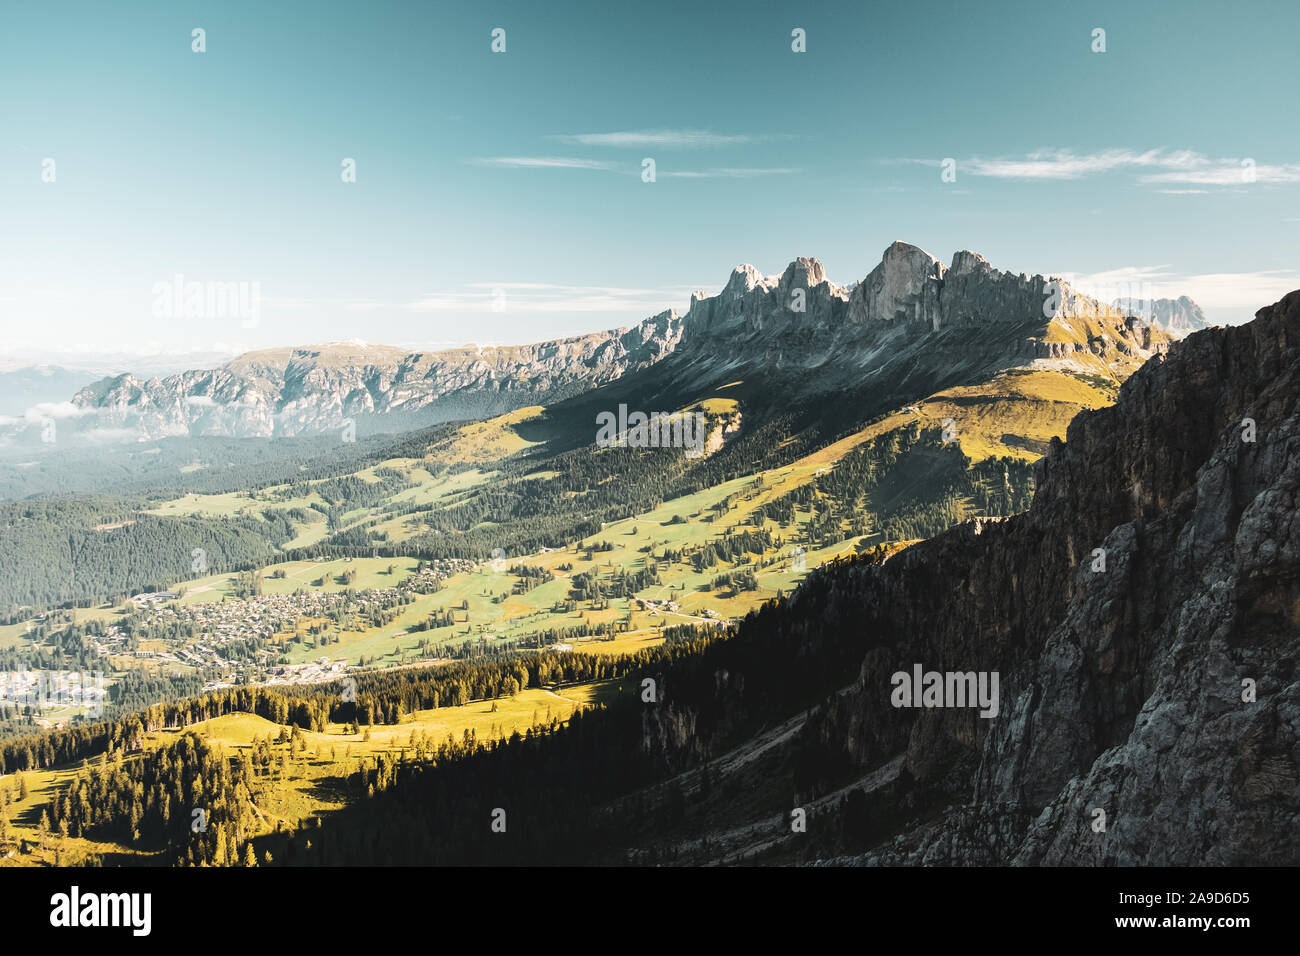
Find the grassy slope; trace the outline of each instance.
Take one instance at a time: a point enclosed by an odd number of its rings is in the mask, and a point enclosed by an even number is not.
[[[271,832],[277,819],[296,828],[309,818],[321,817],[342,806],[344,781],[366,759],[384,753],[396,756],[409,746],[413,735],[429,735],[436,746],[450,737],[458,740],[469,731],[481,741],[506,737],[554,719],[565,723],[576,709],[600,704],[621,690],[616,681],[564,686],[556,692],[530,688],[511,698],[415,712],[396,725],[365,728],[353,735],[345,725],[331,724],[324,733],[302,732],[307,751],[291,756],[288,774],[259,799],[258,807],[266,821],[264,832]],[[25,773],[28,799],[18,801],[19,783],[15,774],[0,779],[0,790],[9,790],[12,839],[36,842],[40,817],[57,792],[69,784],[82,766],[78,765]],[[0,860],[0,865],[53,864],[55,845],[62,849],[61,864],[76,865],[94,853],[109,863],[149,863],[157,854],[141,853],[121,844],[55,836],[47,850]],[[186,727],[235,756],[251,747],[254,737],[274,740],[280,735],[280,726],[253,714],[228,714]],[[147,734],[146,747],[160,747],[175,741],[181,730],[166,730]],[[284,745],[276,745],[277,752],[288,750]]]
[[[802,577],[785,559],[800,537],[798,528],[766,527],[787,540],[780,550],[761,557],[772,565],[756,569],[760,589],[727,597],[702,589],[716,576],[734,567],[726,563],[697,574],[688,564],[660,565],[665,586],[647,589],[640,598],[678,601],[678,612],[646,613],[624,599],[613,600],[609,609],[556,613],[550,607],[567,596],[569,574],[592,570],[603,576],[644,567],[647,555],[640,550],[650,543],[654,552],[693,546],[747,526],[753,509],[811,481],[862,443],[916,423],[937,429],[951,417],[963,450],[973,461],[996,455],[1032,461],[1052,436],[1063,436],[1068,421],[1081,409],[1099,407],[1113,400],[1113,382],[1107,378],[1069,371],[1014,370],[980,386],[948,388],[784,467],[733,480],[668,502],[651,511],[612,524],[568,550],[506,558],[509,562],[549,569],[557,578],[522,595],[509,595],[515,578],[486,566],[447,581],[444,591],[421,597],[389,625],[360,631],[345,631],[326,649],[330,657],[374,657],[382,666],[407,660],[421,640],[452,644],[481,636],[518,639],[540,630],[619,621],[630,613],[632,638],[651,643],[660,626],[703,620],[705,611],[733,619],[782,590],[790,591]],[[422,465],[485,460],[528,447],[514,432],[514,425],[536,419],[539,409],[529,408],[468,426],[430,452],[428,459],[393,459],[383,464],[407,472],[417,484],[389,500],[438,507],[492,478],[492,471],[474,469],[436,476]],[[331,591],[343,590],[336,577],[348,568],[357,572],[356,588],[394,586],[415,567],[414,559],[354,559],[277,564],[287,575],[281,580],[263,577],[263,593],[287,593],[301,587]],[[245,495],[190,495],[159,507],[159,513],[229,514],[265,506],[266,491]],[[214,575],[183,582],[185,604],[233,597],[234,575]],[[435,630],[407,632],[434,611],[456,608],[469,603],[469,622]],[[397,541],[422,529],[418,513],[384,521],[379,527]],[[808,568],[852,550],[858,539],[847,539],[831,547],[807,552]],[[312,660],[323,652],[306,640],[283,648],[292,664]],[[78,618],[110,619],[123,611],[124,605],[78,611]],[[0,626],[0,645],[21,642],[25,625]],[[324,533],[324,518],[303,529],[297,543]],[[704,520],[714,506],[731,497],[731,508],[714,522]],[[586,561],[580,548],[604,542],[615,545]],[[735,410],[729,399],[706,399],[714,412]],[[309,505],[315,494],[276,505],[282,508]],[[348,516],[348,524],[368,518],[372,512],[362,509]],[[365,480],[377,480],[372,468],[356,473]],[[501,604],[491,599],[504,591],[508,596]],[[668,523],[679,516],[688,520],[683,524]],[[558,569],[572,563],[571,573]]]

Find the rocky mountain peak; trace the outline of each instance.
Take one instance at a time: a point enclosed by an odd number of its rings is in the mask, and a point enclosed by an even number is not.
[[[924,321],[937,313],[945,268],[939,260],[920,248],[902,241],[895,241],[885,251],[880,262],[854,291],[851,303],[851,317],[858,322],[903,320]]]
[[[920,247],[902,240],[895,240],[886,249],[882,255],[882,264],[888,264],[899,260],[920,263],[922,268],[928,270],[933,266],[939,266],[938,276],[942,276],[943,267],[941,261]]]
[[[992,267],[982,255],[968,250],[962,250],[955,253],[949,271],[951,275],[975,274],[986,275],[993,271]]]
[[[751,264],[746,263],[736,266],[723,290],[723,295],[729,298],[747,293],[764,282],[762,273]]]
[[[780,282],[782,288],[802,287],[809,288],[820,285],[828,280],[823,264],[815,258],[803,257],[798,257],[787,266],[782,275]]]

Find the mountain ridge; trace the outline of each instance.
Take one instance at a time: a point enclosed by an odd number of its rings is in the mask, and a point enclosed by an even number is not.
[[[948,267],[919,247],[896,240],[862,281],[841,287],[832,282],[816,258],[797,257],[779,274],[764,276],[750,264],[736,267],[718,294],[695,293],[684,316],[669,308],[633,326],[522,346],[479,346],[425,352],[355,342],[261,350],[240,355],[220,367],[143,380],[129,374],[99,381],[78,392],[72,402],[101,426],[135,429],[143,439],[180,435],[275,436],[339,428],[348,419],[377,422],[388,416],[403,424],[489,417],[532,404],[550,405],[663,365],[669,390],[700,390],[732,370],[775,379],[802,393],[818,393],[879,380],[963,384],[1007,367],[1068,367],[1117,379],[1168,343],[1159,331],[1079,293],[1062,279],[1001,272],[974,251],[957,251]]]

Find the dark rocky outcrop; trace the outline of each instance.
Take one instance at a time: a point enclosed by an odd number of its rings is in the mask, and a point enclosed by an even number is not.
[[[1079,415],[1040,463],[1036,497],[1029,512],[1009,519],[973,521],[876,565],[839,572],[862,576],[873,626],[887,641],[868,652],[854,690],[838,698],[815,723],[819,740],[844,750],[864,771],[903,758],[892,783],[869,795],[871,813],[912,819],[867,855],[837,861],[876,864],[1300,864],[1300,295],[1297,290],[1244,326],[1196,332],[1128,379],[1115,406]],[[1001,713],[989,720],[968,709],[895,709],[890,704],[891,675],[917,664],[939,671],[998,671]],[[1096,549],[1105,549],[1105,570],[1096,570]]]

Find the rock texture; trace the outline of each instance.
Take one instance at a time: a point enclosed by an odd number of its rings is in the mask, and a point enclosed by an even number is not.
[[[867,651],[855,689],[836,700],[816,726],[819,739],[843,750],[865,770],[904,760],[894,782],[869,795],[873,816],[912,819],[863,857],[835,862],[890,864],[1250,865],[1300,862],[1300,299],[1297,290],[1244,326],[1195,333],[1127,380],[1114,407],[1080,414],[1040,463],[1036,496],[1030,511],[1010,519],[973,521],[874,566],[855,566],[837,573],[856,575],[881,643]],[[891,674],[918,664],[940,671],[998,671],[1001,712],[991,720],[964,709],[897,710],[890,705]]]
[[[751,265],[738,266],[719,295],[696,294],[684,319],[681,345],[653,373],[668,382],[665,391],[691,391],[738,380],[761,379],[766,389],[786,401],[819,394],[869,390],[902,402],[954,385],[983,382],[1004,369],[1027,366],[1060,368],[1120,381],[1171,342],[1167,335],[1081,294],[1060,279],[1002,273],[975,252],[956,252],[951,269],[917,246],[895,241],[886,249],[879,264],[860,282],[846,288],[831,283],[817,259],[798,258],[779,276],[764,277]]]

